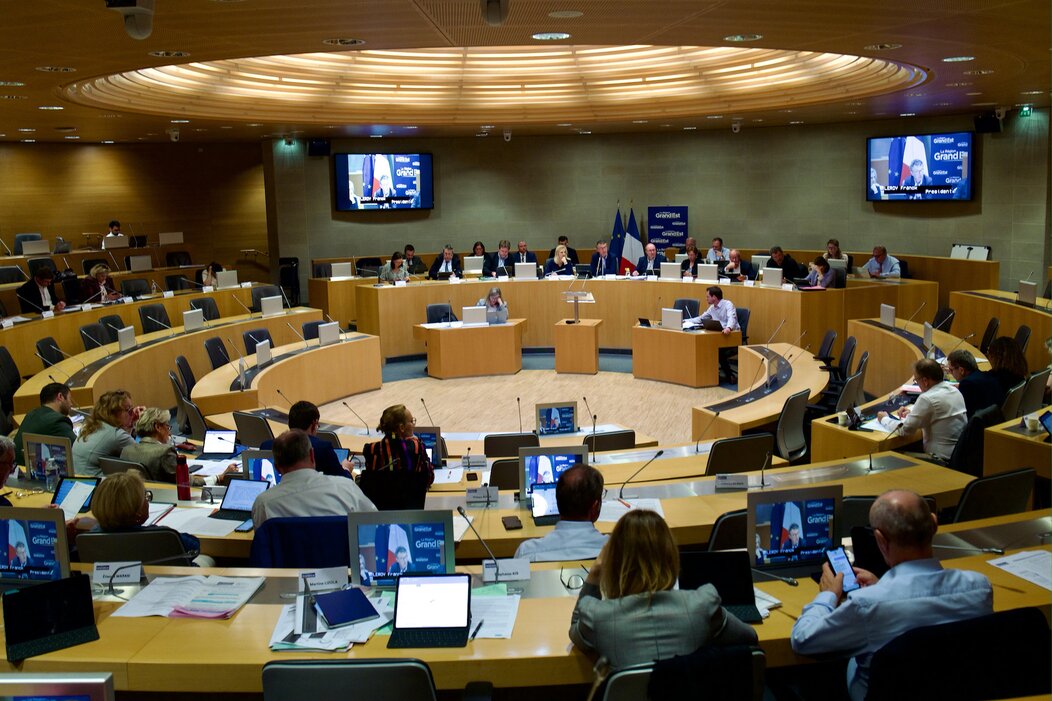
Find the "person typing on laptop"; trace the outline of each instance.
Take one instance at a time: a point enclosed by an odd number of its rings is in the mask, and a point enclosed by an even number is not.
[[[556,487],[556,500],[559,511],[559,520],[553,531],[540,538],[527,540],[521,543],[515,553],[515,558],[525,558],[533,562],[540,562],[589,559],[596,558],[609,537],[597,531],[594,525],[600,514],[604,489],[604,480],[602,475],[595,467],[579,464],[563,472],[558,479]]]
[[[508,305],[502,298],[502,293],[500,287],[492,287],[486,297],[479,299],[475,306],[486,307],[487,322],[492,324],[495,323],[505,323],[508,318]]]
[[[290,429],[276,438],[272,446],[275,469],[281,476],[281,481],[273,487],[262,492],[256,497],[252,507],[253,526],[258,529],[268,518],[343,515],[353,511],[377,511],[375,507],[354,481],[319,473],[315,468],[315,460],[310,438],[306,432],[296,429]]]

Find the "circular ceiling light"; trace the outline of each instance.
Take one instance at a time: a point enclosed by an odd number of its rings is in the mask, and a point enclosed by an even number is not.
[[[41,72],[64,73],[68,73],[75,72],[77,69],[71,67],[57,66],[39,66],[34,69]]]
[[[151,56],[161,58],[182,58],[191,56],[189,52],[177,50],[155,50],[148,53]]]
[[[571,37],[570,33],[560,32],[541,32],[532,34],[532,39],[539,41],[558,41],[570,39]]]
[[[36,109],[44,111],[59,111],[64,110],[64,106],[50,105],[41,105]]]
[[[993,69],[977,69],[973,70],[965,71],[962,74],[970,76],[984,76],[992,74],[995,72]]]
[[[358,46],[366,44],[365,40],[354,38],[341,38],[332,38],[324,39],[322,43],[327,45],[343,47]]]
[[[20,81],[0,81],[0,87],[21,87],[25,86],[25,83]]]
[[[28,99],[27,96],[22,95],[0,94],[0,99],[7,100],[24,100]]]

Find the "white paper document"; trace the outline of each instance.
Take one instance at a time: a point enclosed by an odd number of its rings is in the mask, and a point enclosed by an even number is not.
[[[197,535],[214,536],[219,537],[228,535],[234,531],[239,522],[230,520],[209,518],[210,509],[196,508],[176,508],[159,520],[160,525],[166,526],[179,531]]]
[[[598,521],[601,522],[616,522],[627,512],[634,509],[643,509],[653,511],[664,517],[663,511],[660,500],[655,498],[633,498],[631,499],[626,497],[624,501],[617,499],[604,501],[601,508],[601,512]]]
[[[900,419],[892,418],[890,415],[881,419],[875,418],[862,424],[862,428],[874,431],[878,431],[890,433],[898,429],[902,422]]]
[[[1052,590],[1052,553],[1045,550],[1038,551],[1025,551],[988,561],[989,564],[1048,590]]]
[[[189,577],[158,577],[112,615],[116,617],[146,617],[150,616],[212,618],[228,618],[249,600],[254,593],[264,585],[265,577],[227,577],[198,575]]]
[[[434,473],[434,484],[459,484],[463,479],[463,473],[464,471],[462,467],[456,467],[454,468],[436,469]]]
[[[508,596],[473,596],[471,600],[472,626],[472,633],[481,621],[479,632],[473,637],[480,638],[507,639],[512,636],[520,600],[520,595],[510,595]]]
[[[59,505],[64,514],[64,518],[68,521],[75,518],[93,491],[93,486],[87,484],[83,482],[73,482],[73,485]]]
[[[200,466],[200,468],[191,472],[195,476],[213,476],[223,474],[231,464],[237,464],[236,460],[229,459],[221,460],[190,459],[189,464],[193,466]]]
[[[175,508],[175,504],[163,502],[151,502],[149,505],[149,514],[147,520],[143,525],[153,525],[170,511]]]

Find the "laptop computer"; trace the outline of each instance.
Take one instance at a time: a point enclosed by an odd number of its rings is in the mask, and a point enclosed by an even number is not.
[[[118,235],[116,236],[105,236],[102,240],[102,246],[104,250],[107,250],[121,248],[128,248],[130,244],[129,236],[123,235]]]
[[[128,257],[129,270],[132,272],[149,271],[153,268],[152,256],[148,255],[134,255]]]
[[[46,239],[42,239],[38,240],[22,241],[22,247],[23,255],[45,255],[51,253],[50,242]]]
[[[208,517],[225,520],[244,521],[251,518],[253,503],[256,497],[270,487],[270,482],[266,480],[242,479],[231,479],[219,509]]]
[[[697,275],[696,280],[702,282],[709,282],[714,283],[718,282],[719,265],[713,264],[703,264],[699,263],[697,266]]]
[[[483,326],[487,325],[487,311],[485,307],[477,306],[466,306],[462,308],[462,317],[463,325],[468,326]]]
[[[536,263],[526,263],[516,262],[514,265],[514,274],[515,278],[533,279],[537,278],[537,273],[538,267]]]
[[[682,269],[678,263],[662,262],[660,270],[660,278],[668,280],[668,279],[677,280],[682,277]]]
[[[700,329],[708,331],[722,332],[723,328],[722,324],[718,320],[712,319],[702,319],[698,322],[692,323],[689,328]],[[687,329],[687,323],[685,320],[684,324]]]
[[[679,585],[681,589],[696,589],[705,584],[712,584],[716,589],[724,608],[746,623],[758,623],[762,621],[762,616],[755,604],[755,599],[748,551],[742,550],[729,550],[727,551],[685,551],[680,554],[680,568]]]
[[[465,647],[468,640],[471,620],[470,609],[470,576],[466,574],[417,575],[407,574],[400,577],[397,582],[392,633],[388,642],[387,648],[420,648]]]
[[[95,623],[90,577],[80,572],[72,576],[31,586],[19,591],[6,592],[3,597],[3,613],[7,659],[16,661],[96,640],[100,637]]]
[[[353,276],[352,263],[349,262],[331,263],[331,278],[349,278]]]
[[[284,313],[282,296],[278,295],[272,296],[261,298],[261,316],[264,317],[276,316]]]
[[[61,509],[39,508],[0,507],[0,536],[7,544],[0,556],[0,591],[59,580],[70,576],[70,561],[64,515]]]
[[[215,460],[232,459],[238,455],[240,451],[236,441],[236,431],[230,430],[206,430],[202,451],[194,458],[206,460]]]
[[[219,289],[233,288],[238,286],[238,278],[236,270],[216,272],[216,288]]]
[[[466,274],[481,274],[483,270],[484,260],[485,256],[468,256],[464,258],[463,272]]]
[[[650,328],[652,327],[651,321],[647,318],[639,317],[638,322],[641,327]]]
[[[556,482],[532,484],[531,511],[535,525],[553,525],[558,522],[560,516],[556,496]]]
[[[763,269],[763,279],[760,286],[767,287],[780,287],[783,279],[783,270],[780,268],[772,268],[768,267]]]
[[[51,504],[56,505],[61,505],[73,488],[75,484],[80,483],[88,487],[91,491],[86,494],[86,497],[79,509],[79,513],[86,513],[90,511],[91,499],[94,490],[102,480],[98,477],[80,477],[62,476],[53,494]]]

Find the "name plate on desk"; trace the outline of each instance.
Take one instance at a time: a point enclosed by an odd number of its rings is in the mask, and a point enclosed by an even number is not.
[[[126,562],[98,562],[94,563],[91,580],[93,584],[107,586],[111,580],[111,576],[114,584],[138,584],[142,575],[142,564],[136,561],[128,561]]]
[[[753,280],[746,280],[742,282],[745,287],[751,287],[755,286],[755,281]]]
[[[720,490],[745,490],[749,488],[749,479],[747,474],[717,474],[715,481],[715,489]]]
[[[462,279],[460,278],[451,276],[448,280],[449,284],[460,284],[462,283]]]
[[[164,297],[162,298],[173,298],[174,296],[174,291],[164,291],[162,296]]]
[[[485,468],[487,461],[485,455],[479,454],[473,455],[466,455],[462,457],[461,463],[464,468]]]
[[[483,561],[483,583],[489,583],[515,581],[525,581],[531,579],[530,562],[527,558],[506,558],[504,559]]]
[[[50,310],[46,310],[42,312],[42,317],[43,319],[47,319],[54,318],[55,314],[54,311]]]
[[[496,504],[499,498],[499,489],[494,486],[485,486],[466,490],[466,500],[469,505],[483,505]]]
[[[204,293],[210,293],[214,291],[214,287],[212,286],[206,286],[208,285],[201,287],[201,291]]]
[[[784,291],[792,291],[796,288],[795,287],[792,283],[783,283],[781,287]]]
[[[407,283],[405,280],[398,280],[394,282],[394,286],[397,287],[406,287]]]
[[[247,281],[249,282],[244,282],[240,283],[240,287],[244,289],[247,288],[251,288],[253,284],[251,281]]]
[[[134,301],[132,296],[126,296],[122,297],[121,302],[125,304],[130,304]]]
[[[14,326],[14,322],[9,319],[5,319],[0,322],[0,326],[5,329],[9,329]]]

